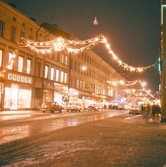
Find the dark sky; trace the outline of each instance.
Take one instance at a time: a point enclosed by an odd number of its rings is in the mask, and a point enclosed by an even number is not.
[[[46,0],[4,0],[5,2],[9,3],[14,3],[17,7],[17,9],[29,17],[33,17],[38,24],[45,22],[56,24],[63,30],[71,34],[75,35],[81,40],[92,38],[102,34],[107,38],[107,40],[115,54],[123,61],[128,64],[138,66],[147,66],[155,63],[158,59],[158,47],[160,43],[160,21],[159,0]],[[130,81],[132,80],[139,79],[147,83],[146,89],[151,90],[152,94],[153,93],[158,90],[159,82],[160,84],[159,77],[158,68],[154,68],[149,69],[142,73],[130,73],[123,70],[123,68],[118,66],[117,62],[113,60],[111,55],[108,53],[103,44],[101,44],[96,46],[93,50],[109,64],[119,72],[124,73],[125,72],[128,77],[126,79]],[[94,17],[97,17],[99,25],[95,26],[93,24]]]

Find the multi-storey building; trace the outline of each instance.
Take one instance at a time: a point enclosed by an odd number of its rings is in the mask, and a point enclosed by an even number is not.
[[[59,36],[71,40],[78,40],[77,38],[61,30],[57,26],[46,23],[41,24],[43,25],[38,25],[34,20],[29,18],[18,11],[15,7],[1,1],[0,2],[0,62],[1,72],[0,95],[0,106],[1,110],[31,109],[39,108],[42,102],[46,100],[55,101],[62,103],[63,101],[63,97],[67,95],[72,99],[80,100],[86,105],[93,102],[100,102],[103,104],[118,96],[118,94],[124,86],[115,87],[106,82],[109,80],[126,80],[120,75],[114,69],[91,50],[86,50],[77,54],[69,53],[66,51],[59,52],[54,50],[52,53],[42,54],[29,49],[23,45],[22,46],[20,41],[21,37],[34,41],[43,42],[52,40]],[[14,53],[17,56],[13,57]]]

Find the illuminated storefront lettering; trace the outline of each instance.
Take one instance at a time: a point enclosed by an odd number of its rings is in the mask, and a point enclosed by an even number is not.
[[[27,83],[32,84],[32,78],[30,77],[23,76],[15,74],[13,74],[9,73],[8,76],[8,80],[11,80],[19,82]]]

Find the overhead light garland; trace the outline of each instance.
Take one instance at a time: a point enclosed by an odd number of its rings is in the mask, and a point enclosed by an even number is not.
[[[3,76],[3,73],[6,72],[6,71],[9,67],[10,66],[14,63],[16,56],[17,58],[18,53],[18,49],[15,49],[13,53],[11,54],[12,56],[8,63],[0,72],[0,76]]]
[[[16,53],[17,52],[19,47],[26,47],[38,53],[44,54],[46,53],[50,53],[53,51],[58,51],[58,52],[66,50],[66,51],[71,52],[76,54],[84,51],[87,50],[91,49],[96,45],[100,43],[106,44],[105,45],[109,54],[111,54],[114,60],[121,66],[126,70],[136,72],[142,72],[157,65],[159,63],[158,61],[155,63],[151,65],[144,67],[139,67],[131,66],[119,59],[115,53],[114,53],[106,39],[103,35],[96,36],[98,37],[80,41],[73,40],[69,40],[61,37],[58,37],[53,40],[48,41],[44,42],[36,42],[32,40],[27,39],[22,37],[20,41],[16,50],[16,51],[13,52],[13,57],[9,62],[8,64],[12,63],[14,61]],[[5,71],[7,70],[8,65],[2,70]]]
[[[108,81],[106,82],[114,86],[120,85],[131,86],[136,85],[134,84],[140,83],[143,88],[145,84],[145,83],[139,80],[129,81],[120,80],[118,81]]]
[[[114,60],[121,66],[126,70],[136,72],[142,72],[157,65],[158,63],[158,61],[151,65],[144,67],[139,67],[131,66],[119,59],[115,53],[114,53],[106,39],[103,35],[96,36],[98,37],[80,41],[70,40],[60,37],[54,39],[54,40],[43,42],[35,42],[33,41],[22,37],[19,45],[22,46],[27,47],[32,50],[36,52],[44,54],[45,53],[49,53],[53,51],[61,51],[66,50],[69,52],[78,53],[87,50],[91,49],[96,45],[100,43],[101,43],[105,44],[106,48],[107,49],[109,54],[111,54]],[[74,45],[74,47],[78,46],[78,45],[83,47],[73,48]]]

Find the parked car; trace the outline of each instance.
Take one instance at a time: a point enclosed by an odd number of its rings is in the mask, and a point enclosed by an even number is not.
[[[61,114],[63,107],[56,102],[51,101],[47,101],[45,102],[44,102],[41,104],[40,111],[44,113],[45,111],[49,111],[53,113],[53,112],[58,111],[59,111]]]
[[[99,110],[99,106],[98,106],[94,104],[90,104],[87,108],[88,111],[98,111]]]
[[[129,111],[129,114],[140,114],[141,108],[139,105],[135,105],[131,107]]]
[[[65,108],[64,106],[64,110],[68,111],[66,112],[71,111],[80,112],[82,109],[82,105],[79,103],[69,103]]]
[[[118,106],[118,110],[124,110],[124,103],[119,103]]]

